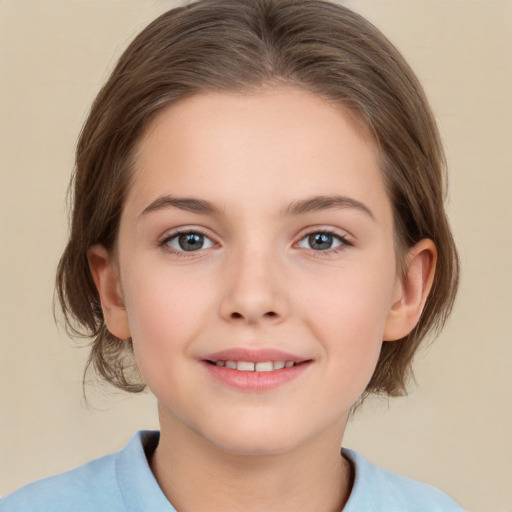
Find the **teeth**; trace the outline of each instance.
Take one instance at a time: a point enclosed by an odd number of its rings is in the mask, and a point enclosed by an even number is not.
[[[237,364],[237,370],[242,371],[254,371],[255,369],[255,363],[242,361],[239,361]]]
[[[215,361],[215,365],[220,367],[224,367],[241,371],[247,371],[254,372],[252,371],[263,372],[270,372],[270,371],[293,367],[296,363],[292,361],[273,361],[257,362],[257,363],[245,361]]]
[[[255,371],[264,372],[272,371],[274,369],[273,367],[273,363],[271,362],[259,362],[255,364]]]

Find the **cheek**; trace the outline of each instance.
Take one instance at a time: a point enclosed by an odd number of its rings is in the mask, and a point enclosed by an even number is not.
[[[304,289],[296,295],[307,297],[304,310],[312,323],[321,328],[325,326],[326,330],[341,334],[373,333],[381,338],[384,329],[384,325],[389,311],[394,284],[394,270],[392,265],[382,265],[335,269],[323,278],[319,280],[317,276],[305,283]],[[370,339],[376,336],[369,336]]]
[[[159,400],[169,400],[179,403],[181,399],[180,390],[189,377],[189,369],[187,365],[193,358],[191,349],[193,341],[201,330],[206,320],[207,310],[205,293],[201,294],[197,286],[187,286],[176,280],[166,280],[160,273],[160,279],[155,279],[150,276],[132,281],[129,288],[129,300],[127,304],[128,319],[138,366],[147,386]]]
[[[160,269],[154,266],[151,271],[141,272],[132,272],[130,281],[126,285],[124,290],[129,324],[134,342],[140,352],[144,350],[159,351],[171,351],[178,348],[183,349],[194,337],[211,315],[213,297],[209,291],[211,287],[207,286],[203,278],[196,276],[187,276],[176,272],[172,272],[164,266]]]
[[[389,312],[394,280],[394,266],[377,265],[358,270],[351,268],[345,272],[341,270],[331,275],[323,292],[318,287],[318,282],[310,286],[309,300],[304,304],[303,315],[307,320],[309,329],[322,344],[323,353],[333,374],[339,376],[339,385],[345,387],[345,392],[355,400],[364,389],[372,375],[378,360],[382,343],[385,324]],[[375,269],[370,272],[368,268]]]

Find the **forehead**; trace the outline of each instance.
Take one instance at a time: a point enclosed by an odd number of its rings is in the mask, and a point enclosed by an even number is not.
[[[138,148],[133,181],[126,206],[143,210],[147,202],[162,194],[197,196],[219,203],[237,202],[241,205],[263,201],[266,207],[292,201],[298,197],[339,194],[373,204],[375,208],[385,209],[389,207],[378,164],[377,152],[369,137],[341,107],[332,105],[316,95],[291,87],[264,88],[250,94],[234,93],[206,93],[197,95],[170,106],[156,117],[142,138]]]

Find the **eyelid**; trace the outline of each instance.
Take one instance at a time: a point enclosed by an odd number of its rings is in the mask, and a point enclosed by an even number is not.
[[[314,226],[309,226],[301,230],[297,236],[297,238],[301,240],[306,236],[317,233],[324,233],[332,235],[336,237],[350,241],[354,238],[352,234],[348,231],[344,229],[338,228],[328,225],[312,225]]]

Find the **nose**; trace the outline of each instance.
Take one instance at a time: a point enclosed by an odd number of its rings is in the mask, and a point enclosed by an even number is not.
[[[225,321],[254,325],[262,323],[278,323],[287,317],[289,306],[285,290],[289,287],[284,286],[285,277],[276,257],[270,254],[265,254],[261,251],[248,251],[244,254],[232,255],[232,261],[226,261],[227,270],[224,275],[223,294],[220,305],[220,315]]]

